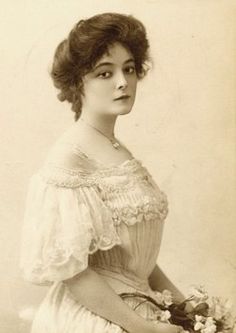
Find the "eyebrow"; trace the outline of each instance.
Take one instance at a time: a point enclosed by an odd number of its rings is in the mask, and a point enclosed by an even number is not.
[[[103,62],[94,67],[93,71],[94,71],[102,66],[109,65],[114,65],[114,63],[108,62]],[[134,62],[136,61],[132,58],[128,59],[123,63],[126,64],[130,62]]]

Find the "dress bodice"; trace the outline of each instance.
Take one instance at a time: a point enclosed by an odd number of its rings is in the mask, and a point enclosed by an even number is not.
[[[22,252],[22,265],[26,277],[36,283],[41,283],[66,279],[82,271],[89,265],[102,274],[118,280],[122,277],[128,283],[137,284],[137,289],[143,289],[148,278],[155,265],[160,246],[164,219],[168,212],[166,195],[161,191],[147,170],[140,161],[134,158],[128,160],[117,166],[104,166],[89,158],[73,145],[69,153],[77,155],[79,164],[77,168],[67,168],[50,160],[32,177],[27,200],[27,207],[25,217],[25,245]],[[34,251],[29,251],[31,247]]]
[[[167,200],[165,194],[161,192],[146,169],[142,165],[140,161],[132,159],[120,168],[106,171],[100,179],[102,199],[112,213],[112,219],[121,243],[107,251],[96,251],[89,259],[89,264],[101,274],[123,280],[126,284],[135,285],[136,289],[144,290],[147,289],[147,280],[155,265],[161,242],[163,226],[163,221],[167,213]]]

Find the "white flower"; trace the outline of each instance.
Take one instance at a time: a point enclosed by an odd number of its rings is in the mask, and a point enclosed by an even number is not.
[[[213,317],[207,317],[206,320],[205,324],[207,325],[205,326],[209,326],[215,323],[215,319],[214,321]]]
[[[217,328],[215,324],[215,322],[213,318],[211,317],[207,317],[205,324],[205,328],[200,331],[203,333],[215,333]]]
[[[173,305],[173,298],[172,293],[168,290],[167,289],[165,290],[161,293],[157,291],[154,292],[154,296],[157,303],[166,307],[169,307],[172,303]]]
[[[196,324],[195,322],[194,329],[196,331],[203,329],[205,327],[204,324],[200,323],[202,322],[197,322]]]
[[[197,331],[202,329],[206,326],[203,324],[204,317],[203,319],[203,316],[195,315],[195,321],[194,330]]]
[[[195,322],[194,329],[195,331],[199,331],[199,329],[201,333],[215,333],[217,328],[216,327],[214,319],[212,317],[208,317],[206,318],[202,316],[195,315]]]
[[[204,319],[203,316],[199,315],[195,315],[195,320],[198,322],[203,322]]]
[[[170,312],[167,310],[163,311],[161,311],[160,320],[161,321],[165,322],[169,320],[171,316]]]
[[[208,299],[208,295],[206,291],[205,291],[203,286],[202,285],[198,286],[192,286],[189,291],[189,296],[192,298],[190,299],[196,303],[200,303],[206,301]]]
[[[163,305],[163,297],[162,293],[161,293],[157,291],[154,292],[154,297],[157,303],[161,305]]]
[[[213,325],[208,326],[202,329],[201,328],[201,333],[215,333],[216,331],[216,325],[213,324]]]
[[[169,305],[173,304],[173,298],[172,294],[169,290],[165,290],[162,292],[163,300],[163,301],[166,306],[171,306]]]

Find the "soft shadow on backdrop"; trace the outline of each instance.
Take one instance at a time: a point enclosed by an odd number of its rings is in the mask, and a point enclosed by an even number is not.
[[[0,74],[1,108],[0,112],[1,140],[0,171],[1,182],[0,193],[0,295],[0,333],[29,333],[29,325],[19,318],[19,313],[24,317],[30,316],[32,308],[37,307],[47,288],[30,285],[22,280],[18,266],[20,239],[25,200],[29,178],[41,165],[51,144],[74,121],[69,105],[57,101],[56,92],[47,73],[56,46],[67,34],[73,25],[80,19],[98,13],[109,11],[133,14],[146,25],[150,40],[152,55],[155,65],[147,78],[140,84],[136,103],[131,113],[118,120],[117,136],[126,143],[136,157],[142,160],[162,189],[168,194],[170,211],[166,223],[159,263],[177,285],[186,293],[190,284],[203,283],[210,294],[229,298],[236,303],[236,253],[235,168],[236,164],[235,147],[236,29],[235,19],[236,5],[234,1],[148,0],[135,1],[131,0],[86,0],[86,6],[77,1],[70,0],[33,2],[12,0],[3,4],[0,19]]]

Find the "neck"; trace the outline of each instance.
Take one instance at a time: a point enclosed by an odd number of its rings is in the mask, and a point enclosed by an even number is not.
[[[94,127],[100,131],[106,136],[110,138],[114,137],[114,129],[117,117],[118,116],[114,116],[100,115],[98,116],[85,113],[82,113],[80,119],[79,117],[78,123],[82,122],[86,123],[86,124]]]

